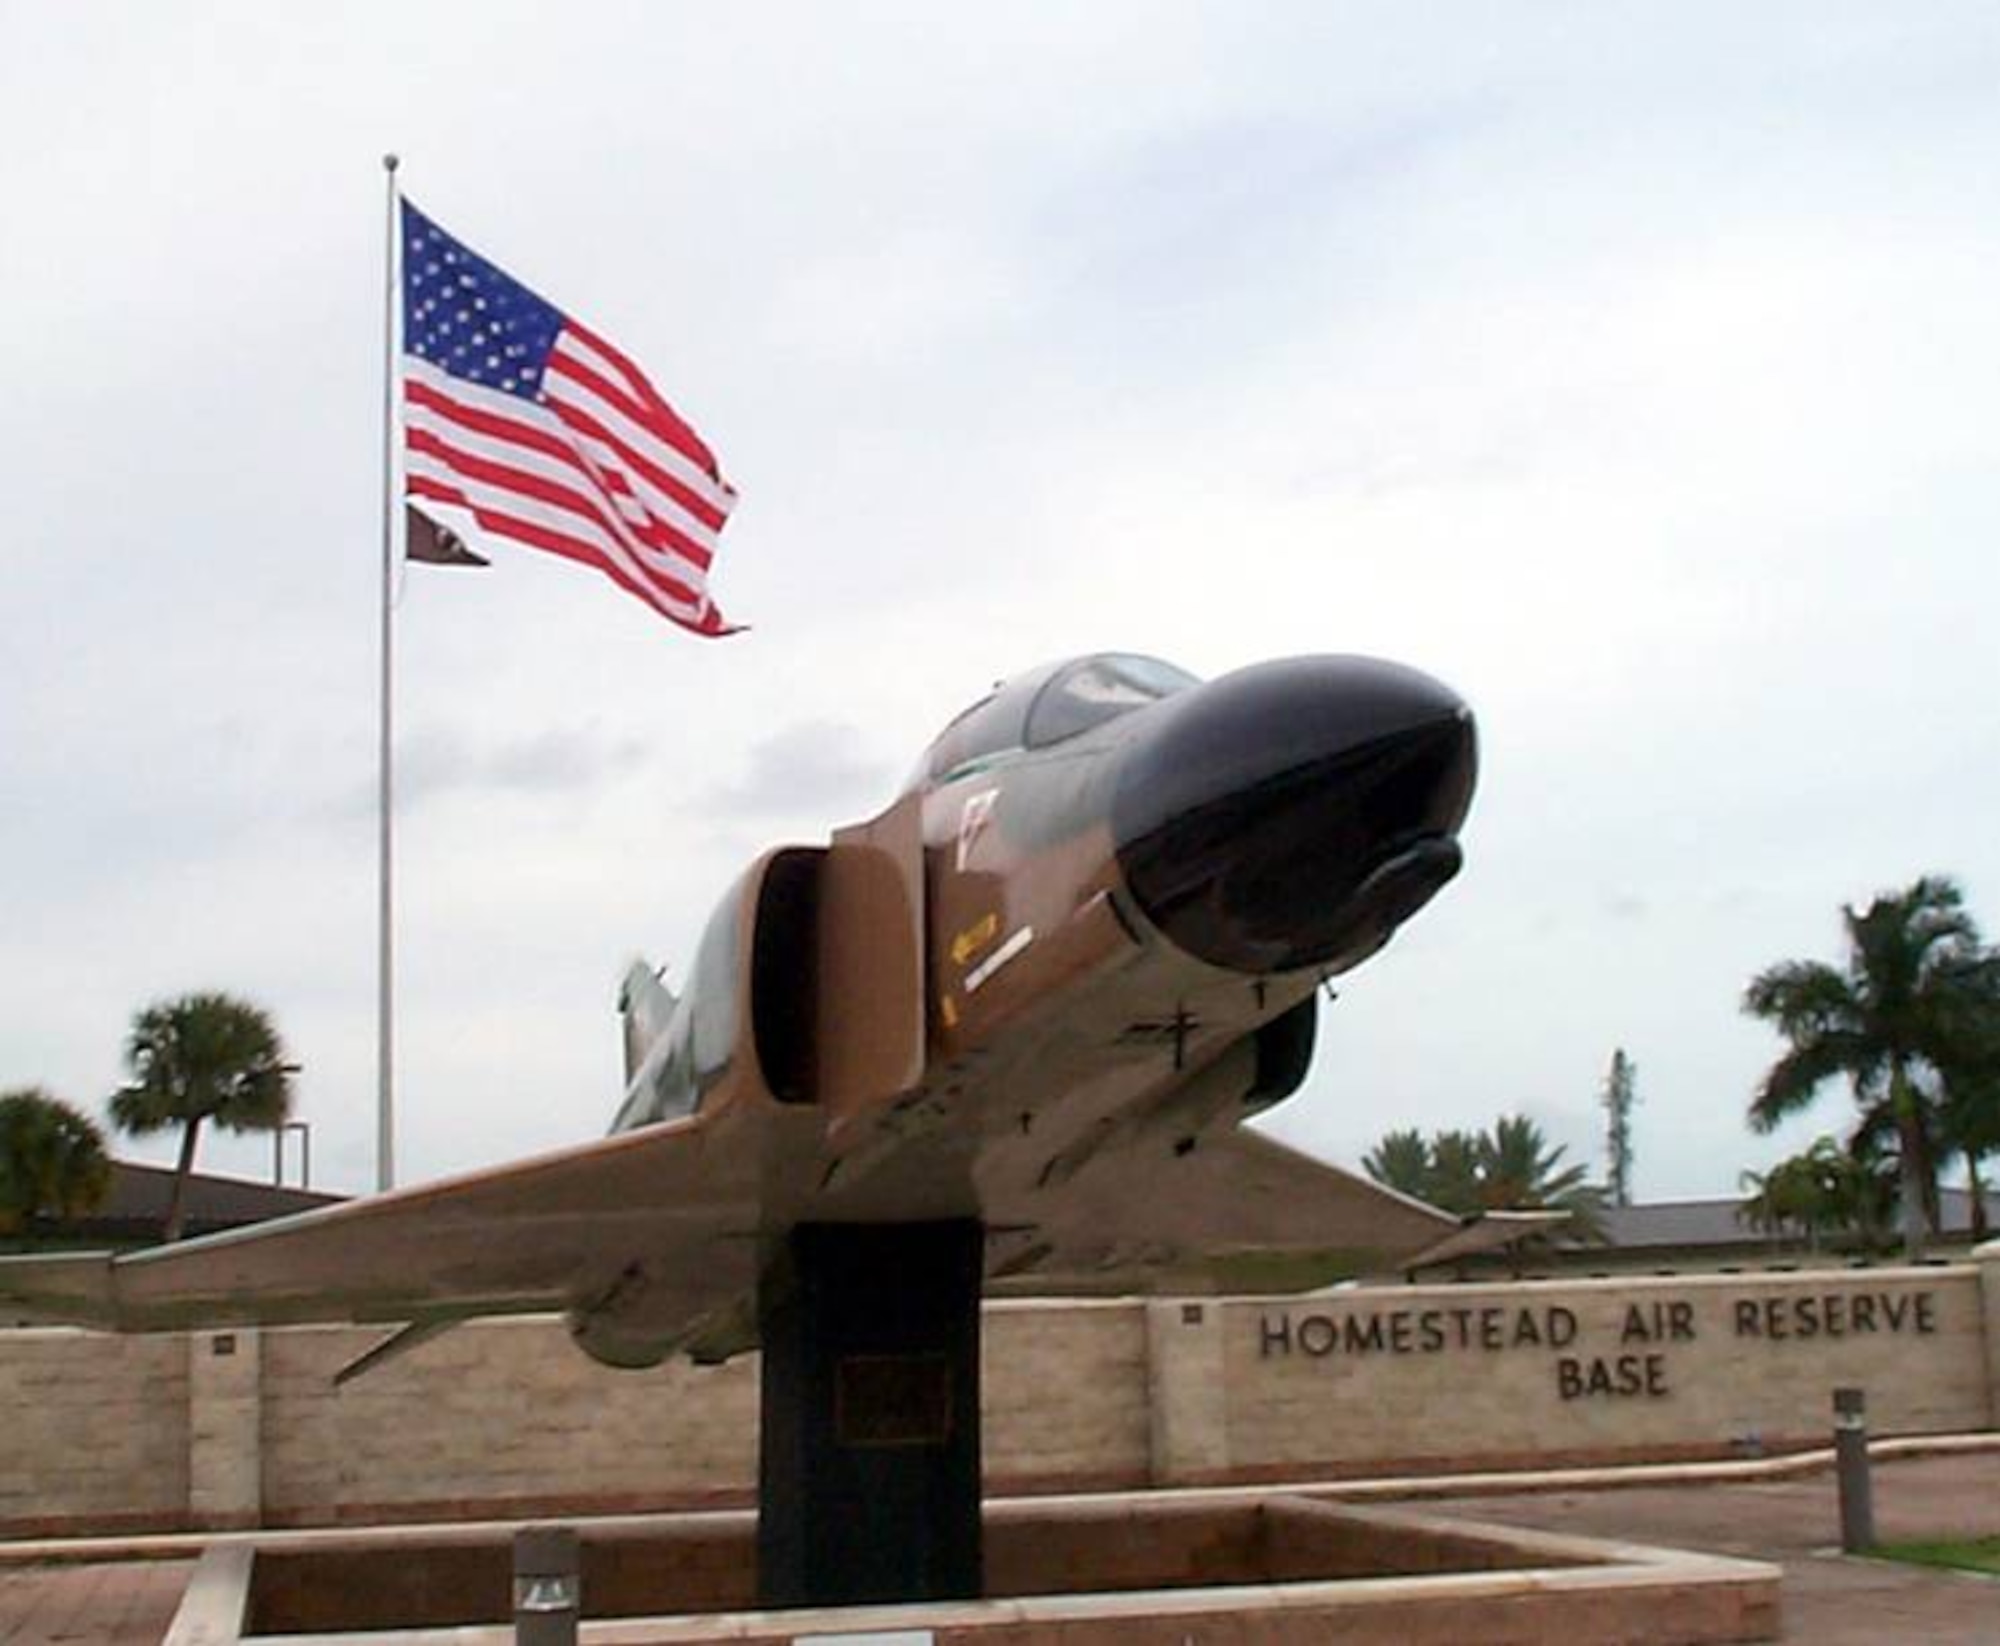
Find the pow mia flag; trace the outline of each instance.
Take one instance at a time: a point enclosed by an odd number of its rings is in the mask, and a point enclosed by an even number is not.
[[[406,508],[406,558],[411,561],[434,565],[482,567],[490,564],[489,559],[472,551],[456,533],[414,508]]]

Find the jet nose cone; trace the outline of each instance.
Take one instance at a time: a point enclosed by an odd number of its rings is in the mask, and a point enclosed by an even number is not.
[[[1121,870],[1141,909],[1172,943],[1210,963],[1253,974],[1309,967],[1338,971],[1366,957],[1457,872],[1461,859],[1455,836],[1470,804],[1477,760],[1471,712],[1449,688],[1414,669],[1366,657],[1312,657],[1261,663],[1173,698],[1156,725],[1130,747],[1118,778],[1111,821]]]

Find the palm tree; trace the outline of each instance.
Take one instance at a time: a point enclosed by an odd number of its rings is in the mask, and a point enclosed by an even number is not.
[[[1481,1191],[1481,1180],[1489,1144],[1483,1133],[1454,1129],[1435,1133],[1430,1142],[1430,1189],[1424,1197],[1441,1208],[1464,1215],[1474,1215],[1487,1205]]]
[[[1602,1189],[1585,1182],[1585,1167],[1560,1165],[1566,1148],[1549,1144],[1538,1126],[1526,1117],[1501,1115],[1490,1132],[1442,1131],[1425,1138],[1413,1128],[1387,1133],[1363,1161],[1364,1169],[1377,1181],[1462,1216],[1486,1211],[1558,1209],[1571,1213],[1562,1234],[1587,1240],[1601,1238]]]
[[[1364,1170],[1377,1182],[1451,1212],[1467,1216],[1481,1209],[1480,1162],[1484,1139],[1478,1134],[1455,1130],[1436,1132],[1427,1137],[1413,1127],[1388,1132],[1363,1159]]]
[[[1895,1183],[1881,1162],[1844,1149],[1830,1136],[1821,1136],[1804,1152],[1779,1161],[1764,1172],[1745,1171],[1740,1179],[1747,1196],[1739,1213],[1752,1227],[1777,1236],[1793,1230],[1804,1238],[1810,1251],[1818,1252],[1823,1235],[1851,1232],[1873,1247],[1888,1223],[1895,1199]]]
[[[1990,1233],[1981,1163],[1985,1155],[2000,1151],[2000,1071],[1989,1066],[1956,1072],[1947,1077],[1941,1119],[1944,1141],[1963,1156],[1966,1164],[1971,1215],[1970,1234],[1975,1241],[1984,1241]]]
[[[1986,1154],[2000,1152],[2000,953],[1989,950],[1978,964],[1960,968],[1951,1061],[1941,1069],[1940,1141],[1945,1152],[1961,1154],[1965,1161],[1971,1205],[1971,1235],[1982,1242],[1989,1234],[1981,1163]]]
[[[1416,1128],[1392,1130],[1364,1157],[1363,1167],[1372,1179],[1405,1194],[1424,1199],[1430,1199],[1432,1167],[1431,1146]]]
[[[1744,1170],[1738,1179],[1746,1196],[1739,1210],[1740,1218],[1762,1233],[1780,1238],[1790,1231],[1805,1235],[1809,1249],[1817,1251],[1820,1232],[1829,1222],[1821,1178],[1808,1154],[1787,1157],[1764,1171]],[[1831,1138],[1821,1138],[1817,1143],[1832,1144]]]
[[[139,1136],[180,1125],[181,1145],[163,1239],[179,1240],[184,1222],[186,1185],[193,1166],[200,1127],[207,1120],[228,1131],[273,1130],[282,1124],[290,1111],[292,1066],[270,1019],[260,1008],[220,993],[194,993],[147,1007],[136,1016],[124,1056],[133,1079],[110,1099],[112,1119],[122,1129]]]
[[[1752,1129],[1763,1134],[1810,1104],[1828,1078],[1846,1076],[1862,1113],[1861,1133],[1893,1133],[1902,1176],[1904,1241],[1907,1254],[1917,1255],[1924,1228],[1937,1232],[1937,1170],[1941,1153],[1940,1092],[1944,1073],[1965,1064],[1973,1046],[1970,1024],[1987,1019],[1977,1008],[1993,966],[1954,881],[1931,875],[1896,893],[1883,893],[1862,912],[1843,907],[1848,946],[1845,971],[1815,960],[1781,962],[1753,977],[1742,998],[1745,1012],[1774,1023],[1790,1047],[1767,1072],[1747,1112]]]
[[[1602,1187],[1586,1182],[1587,1168],[1580,1164],[1563,1167],[1566,1146],[1549,1144],[1538,1125],[1524,1116],[1502,1116],[1482,1139],[1481,1184],[1483,1206],[1496,1210],[1560,1210],[1570,1214],[1561,1234],[1572,1239],[1597,1240],[1602,1238],[1601,1214],[1604,1197]]]
[[[30,1227],[42,1216],[65,1221],[97,1207],[108,1191],[112,1169],[101,1131],[86,1115],[35,1086],[0,1093],[0,1233],[14,1233]]]

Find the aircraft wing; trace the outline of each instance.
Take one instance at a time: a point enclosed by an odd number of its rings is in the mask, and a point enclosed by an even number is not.
[[[992,1291],[1009,1295],[1099,1295],[1129,1291],[1271,1293],[1304,1291],[1363,1274],[1395,1273],[1450,1261],[1511,1244],[1564,1222],[1560,1212],[1499,1212],[1465,1220],[1251,1132],[1240,1130],[1205,1139],[1184,1156],[1165,1151],[1130,1154],[1104,1164],[1090,1182],[1088,1211],[1021,1233],[1022,1248],[1010,1263],[1003,1257]]]
[[[0,1315],[121,1330],[350,1321],[413,1323],[575,1307],[607,1295],[640,1257],[653,1294],[685,1294],[685,1318],[693,1319],[755,1285],[758,1184],[743,1150],[729,1148],[719,1126],[706,1116],[652,1126],[514,1164],[373,1196],[217,1235],[120,1256],[104,1253],[0,1259]]]
[[[649,1319],[692,1326],[755,1295],[762,1183],[758,1151],[731,1135],[734,1105],[719,1112],[656,1125],[533,1159],[124,1256],[102,1253],[0,1259],[0,1315],[123,1331],[343,1322],[393,1323],[421,1332],[480,1315],[597,1309],[642,1289]],[[995,1224],[988,1254],[993,1295],[1100,1295],[1117,1292],[1298,1292],[1360,1274],[1412,1269],[1507,1244],[1561,1220],[1559,1214],[1500,1214],[1464,1221],[1251,1132],[1210,1137],[1189,1154],[1125,1154],[1090,1172],[1086,1193],[1031,1225]]]

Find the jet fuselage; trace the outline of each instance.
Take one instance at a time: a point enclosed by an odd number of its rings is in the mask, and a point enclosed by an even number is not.
[[[1434,1261],[1513,1240],[1547,1220],[1493,1215],[1473,1226],[1241,1127],[1300,1085],[1312,1056],[1318,984],[1367,958],[1454,873],[1476,765],[1472,720],[1456,695],[1415,670],[1351,656],[1298,658],[1241,669],[1205,684],[1156,660],[1108,654],[1061,663],[1005,684],[949,725],[888,809],[817,844],[767,851],[738,879],[707,924],[678,999],[642,964],[625,979],[627,1091],[611,1137],[151,1252],[0,1259],[0,1297],[34,1318],[132,1331],[351,1320],[402,1328],[345,1373],[357,1376],[460,1319],[560,1309],[581,1349],[609,1365],[648,1366],[677,1350],[714,1360],[753,1346],[780,1256],[803,1225],[977,1228],[990,1293],[1282,1292]]]
[[[1204,684],[1157,660],[1104,653],[1051,666],[1007,683],[950,723],[889,811],[820,848],[782,848],[761,858],[718,908],[659,1049],[635,1070],[620,1128],[693,1115],[760,1134],[733,1155],[762,1161],[760,1242],[799,1222],[981,1220],[992,1233],[992,1274],[1032,1274],[1052,1249],[1119,1274],[1136,1255],[1113,1238],[1093,1244],[1091,1198],[1101,1165],[1142,1153],[1176,1158],[1295,1090],[1311,1056],[1318,983],[1365,960],[1456,871],[1477,756],[1466,706],[1435,679],[1396,664],[1355,657],[1307,657],[1256,665]],[[590,1322],[606,1357],[656,1350],[642,1286]],[[620,1351],[613,1314],[641,1340]]]

